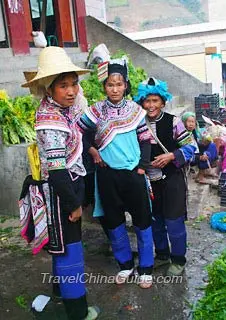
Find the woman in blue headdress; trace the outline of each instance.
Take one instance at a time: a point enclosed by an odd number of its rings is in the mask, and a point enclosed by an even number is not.
[[[181,274],[185,267],[186,260],[185,256],[186,252],[186,234],[185,221],[187,212],[186,205],[186,185],[183,170],[183,166],[187,163],[192,160],[196,148],[195,142],[191,137],[180,118],[163,111],[166,102],[171,100],[172,96],[168,91],[166,83],[150,77],[147,83],[140,83],[138,87],[138,94],[133,99],[142,106],[146,111],[146,123],[153,136],[150,142],[151,146],[151,155],[148,173],[152,186],[154,198],[153,203],[153,222],[152,224],[156,255],[155,260],[155,267],[170,263],[167,274],[171,276]]]

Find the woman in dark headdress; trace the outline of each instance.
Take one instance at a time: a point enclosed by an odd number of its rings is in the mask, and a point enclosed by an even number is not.
[[[134,261],[126,228],[125,219],[125,211],[129,211],[132,216],[138,243],[139,265],[137,269],[139,276],[139,283],[142,288],[147,288],[151,286],[152,281],[153,253],[150,203],[144,174],[150,157],[149,133],[144,120],[145,113],[139,105],[132,101],[126,100],[124,96],[129,87],[126,61],[117,59],[103,64],[99,69],[99,79],[103,80],[107,99],[99,102],[89,108],[85,115],[80,118],[79,125],[85,134],[95,131],[95,142],[97,149],[90,145],[89,151],[92,155],[94,160],[97,165],[96,182],[97,190],[96,188],[95,209],[94,214],[99,215],[101,206],[103,210],[105,223],[107,227],[114,256],[118,262],[121,270],[116,277],[116,283],[121,283],[126,282],[127,278],[134,273]]]

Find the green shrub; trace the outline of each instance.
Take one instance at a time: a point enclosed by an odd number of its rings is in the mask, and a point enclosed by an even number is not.
[[[208,275],[208,280],[209,278],[208,284],[205,289],[205,293],[204,297],[197,302],[196,307],[194,311],[194,315],[193,319],[196,320],[211,320],[209,319],[226,320],[226,251],[224,251],[221,256],[217,259],[210,265],[207,267]]]

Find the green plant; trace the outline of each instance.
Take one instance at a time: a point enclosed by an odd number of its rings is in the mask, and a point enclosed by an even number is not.
[[[206,220],[207,217],[203,215],[199,215],[195,220],[196,223],[199,223],[205,220]]]
[[[12,233],[13,229],[13,227],[8,227],[6,228],[0,228],[0,235],[3,235]]]
[[[211,319],[224,320],[226,319],[226,298],[225,300],[226,294],[226,251],[224,251],[219,258],[216,259],[211,265],[207,266],[208,276],[208,284],[205,289],[205,294],[203,298],[197,302],[194,312],[194,320],[207,320]]]
[[[84,91],[84,95],[87,99],[88,100],[88,104],[91,105],[100,100],[104,99],[104,97],[105,97],[102,83],[99,82],[97,74],[97,67],[95,66],[93,71],[88,78],[89,79],[83,80],[80,83]]]
[[[8,96],[4,90],[0,90],[0,127],[2,131],[3,142],[7,145],[12,144],[17,144],[23,142],[31,142],[35,140],[34,124],[35,116],[35,112],[38,105],[38,101],[34,99],[31,95],[19,97],[13,99]]]
[[[15,298],[17,305],[24,309],[26,309],[28,306],[27,298],[23,295],[20,295]]]
[[[103,88],[103,84],[98,80],[97,71],[97,66],[95,66],[94,70],[88,78],[89,79],[82,80],[80,83],[84,91],[84,94],[88,101],[88,104],[91,105],[98,101],[103,100],[105,97],[104,89]],[[139,83],[144,80],[147,79],[147,75],[143,69],[139,67],[137,68],[133,65],[132,61],[129,57],[128,67],[129,77],[131,85],[131,93],[129,97],[127,97],[131,99],[132,97],[133,96],[137,94],[137,88]],[[119,50],[110,58],[120,58],[125,55],[128,56],[128,54],[121,50]]]

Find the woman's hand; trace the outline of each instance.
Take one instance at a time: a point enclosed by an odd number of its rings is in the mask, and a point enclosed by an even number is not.
[[[207,161],[208,160],[208,156],[205,154],[204,154],[200,156],[200,160],[203,161]]]
[[[81,218],[82,214],[82,208],[80,205],[80,207],[73,211],[71,213],[69,216],[69,220],[74,223],[75,222],[76,222]]]
[[[145,170],[140,168],[138,168],[137,173],[140,175],[144,175],[145,174]]]
[[[152,167],[157,168],[163,168],[169,163],[175,159],[175,157],[173,153],[165,153],[167,154],[162,154],[156,157],[155,156],[155,160],[151,162]]]
[[[99,165],[101,167],[107,166],[106,165],[102,159],[97,149],[93,147],[90,147],[88,151],[91,156],[92,156],[94,163]]]

